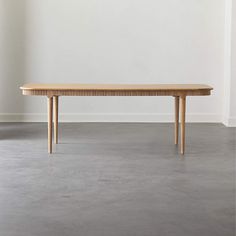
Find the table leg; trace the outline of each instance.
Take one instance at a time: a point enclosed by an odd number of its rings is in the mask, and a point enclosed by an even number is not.
[[[176,146],[178,144],[179,128],[179,96],[175,96],[175,142]]]
[[[51,155],[52,151],[52,127],[53,111],[53,97],[48,97],[48,153],[50,153]]]
[[[181,105],[181,154],[184,154],[185,150],[185,122],[186,106],[186,96],[182,96],[180,97]]]
[[[58,101],[59,97],[57,96],[52,97],[54,98],[54,105],[53,103],[54,108],[54,112],[53,116],[54,120],[54,143],[57,144],[58,144]]]

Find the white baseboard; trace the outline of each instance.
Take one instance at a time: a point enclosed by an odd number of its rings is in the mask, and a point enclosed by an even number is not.
[[[61,113],[59,117],[60,122],[173,122],[174,118],[174,114],[144,113]],[[47,122],[47,114],[35,113],[0,113],[0,122]],[[187,114],[186,119],[187,122],[194,122],[219,123],[223,122],[221,116],[217,114],[193,114],[189,113],[191,114]]]
[[[228,127],[236,127],[236,117],[232,117],[226,118],[226,116],[223,120],[223,124]]]

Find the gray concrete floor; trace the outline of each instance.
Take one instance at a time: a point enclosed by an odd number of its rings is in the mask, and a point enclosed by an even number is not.
[[[219,124],[187,124],[187,147],[185,157],[179,155],[177,149],[173,143],[173,124],[123,124],[101,123],[61,124],[59,132],[64,134],[60,138],[60,144],[54,149],[55,153],[49,157],[47,153],[46,124],[40,123],[0,123],[0,236],[176,236],[235,236],[235,167],[236,145],[236,130]]]

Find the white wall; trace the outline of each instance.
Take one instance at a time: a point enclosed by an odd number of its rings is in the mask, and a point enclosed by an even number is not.
[[[224,67],[225,1],[221,0],[135,0],[119,0],[114,1],[106,0],[94,1],[76,0],[1,0],[0,28],[1,32],[0,39],[1,47],[0,62],[0,120],[27,120],[38,121],[45,120],[46,106],[46,99],[39,97],[22,97],[18,88],[20,84],[28,82],[61,83],[204,83],[214,87],[213,95],[209,97],[192,97],[188,99],[188,121],[218,122],[222,121],[224,86]],[[110,97],[76,97],[61,99],[62,120],[87,121],[171,121],[173,112],[173,99],[169,97]]]
[[[235,1],[233,1],[232,12],[232,52],[231,71],[231,83],[230,104],[229,125],[234,126],[236,126],[236,5]]]
[[[223,108],[223,123],[227,126],[236,126],[236,89],[236,3],[232,0],[226,0],[225,15],[225,54],[224,65],[225,69],[224,78],[224,87]]]

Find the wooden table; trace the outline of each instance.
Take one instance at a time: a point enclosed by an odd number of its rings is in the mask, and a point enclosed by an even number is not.
[[[54,121],[54,143],[57,144],[58,142],[58,100],[59,96],[173,96],[175,99],[175,144],[178,145],[179,117],[179,101],[180,99],[181,117],[181,154],[184,154],[185,148],[185,124],[186,102],[186,96],[201,96],[210,95],[211,91],[213,88],[207,85],[197,84],[26,84],[21,87],[23,94],[24,95],[47,96],[48,100],[48,152],[52,154],[52,133],[53,119]]]

